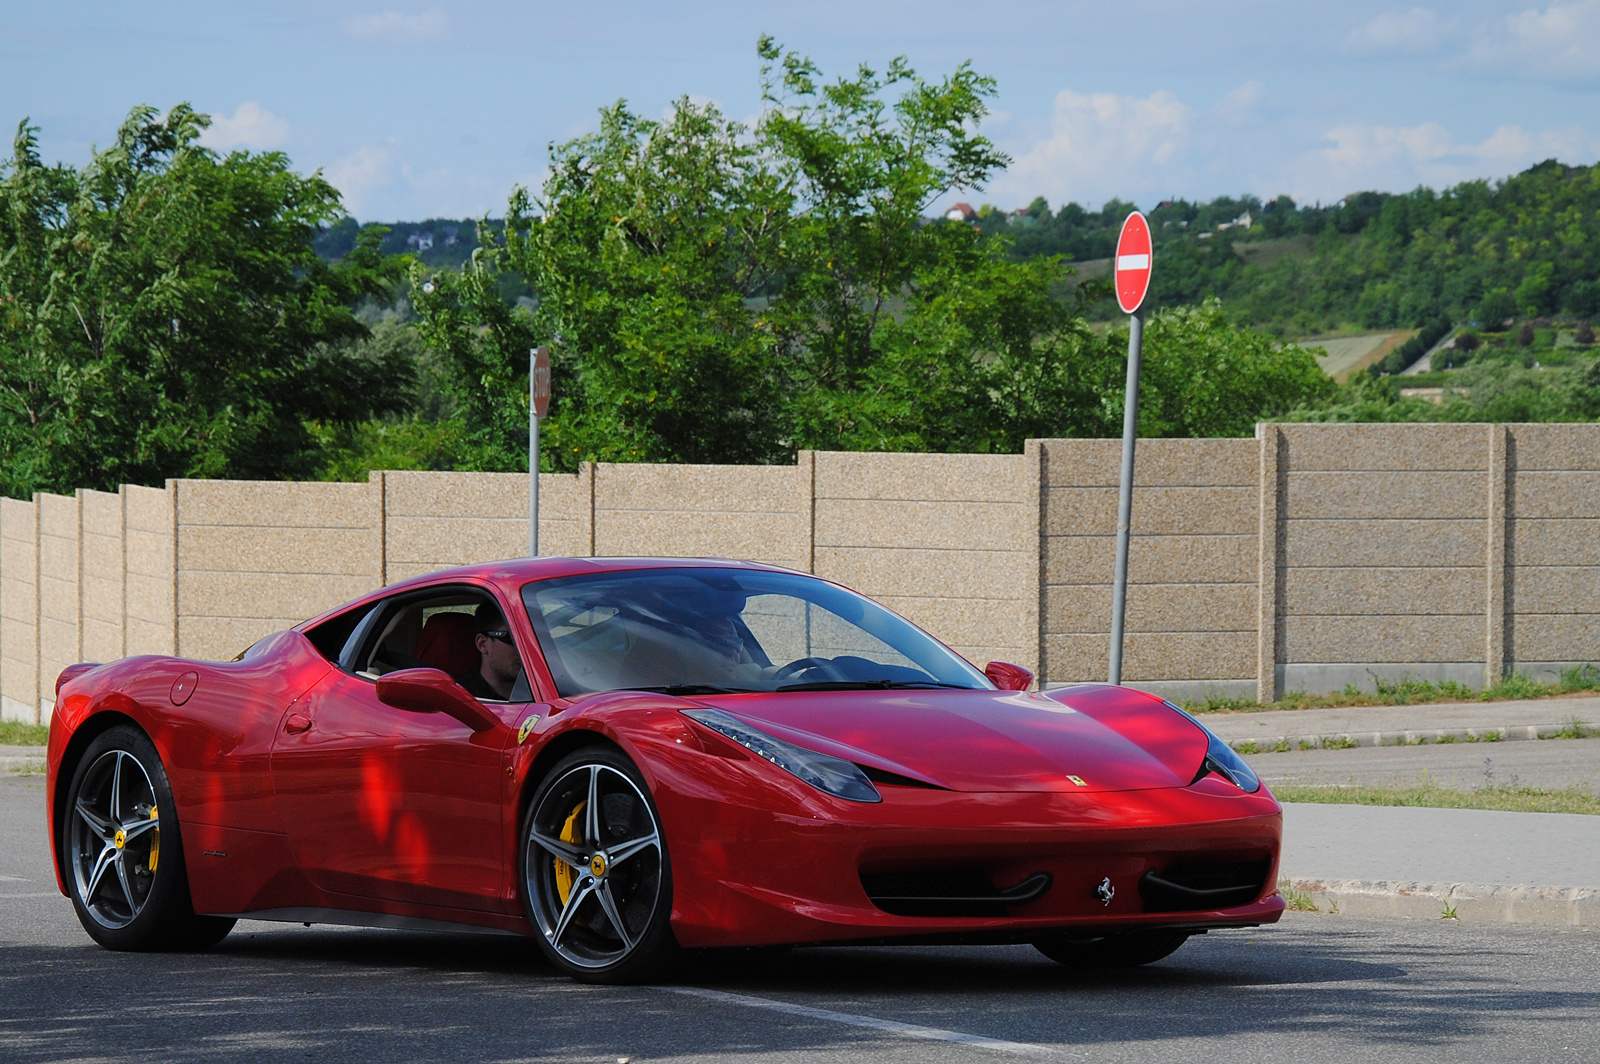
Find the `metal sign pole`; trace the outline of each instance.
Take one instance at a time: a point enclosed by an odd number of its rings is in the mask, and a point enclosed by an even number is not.
[[[538,349],[530,349],[529,373],[530,403],[529,478],[530,496],[529,519],[529,557],[539,557],[539,418],[537,410],[535,365]]]
[[[1131,512],[1138,416],[1138,389],[1142,350],[1142,315],[1136,310],[1129,318],[1130,328],[1116,547],[1108,683],[1115,685],[1121,684]]]

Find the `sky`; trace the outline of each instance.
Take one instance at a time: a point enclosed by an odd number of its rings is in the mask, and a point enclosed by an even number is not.
[[[45,159],[82,165],[137,103],[165,108],[184,100],[215,118],[206,143],[218,149],[284,150],[300,172],[321,168],[362,222],[499,214],[513,185],[539,187],[550,145],[595,129],[597,109],[622,97],[645,115],[659,115],[685,94],[745,120],[760,115],[757,37],[766,32],[836,75],[904,55],[923,77],[936,81],[964,62],[999,81],[983,130],[1014,160],[989,186],[944,197],[1013,208],[1038,197],[1093,207],[1118,197],[1148,208],[1163,198],[1251,194],[1330,202],[1363,188],[1394,191],[1509,175],[1546,158],[1587,165],[1600,155],[1600,1],[1404,3],[1241,0],[989,1],[827,0],[781,4],[755,0],[591,0],[581,5],[502,0],[202,0],[50,0],[0,0],[0,118],[9,133],[25,116],[38,126]]]

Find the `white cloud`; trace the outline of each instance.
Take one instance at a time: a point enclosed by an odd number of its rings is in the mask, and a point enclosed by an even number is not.
[[[1471,58],[1476,61],[1510,69],[1536,80],[1586,80],[1600,76],[1600,0],[1558,0],[1542,10],[1530,9],[1507,17],[1502,24],[1482,31]]]
[[[1067,90],[1057,95],[1048,136],[1015,154],[1012,166],[996,181],[991,193],[1025,202],[1040,194],[1057,204],[1073,200],[1090,204],[1113,197],[1136,195],[1150,188],[1156,179],[1164,179],[1183,154],[1190,138],[1194,112],[1169,92],[1158,91],[1146,97],[1121,96],[1108,93],[1080,94]]]
[[[1478,144],[1457,142],[1441,124],[1431,122],[1409,127],[1345,124],[1334,128],[1325,135],[1331,146],[1307,152],[1293,163],[1292,193],[1297,199],[1331,201],[1360,189],[1401,190],[1423,185],[1438,189],[1472,179],[1506,176],[1552,156],[1573,164],[1593,159],[1600,148],[1600,136],[1575,126],[1534,132],[1515,125],[1503,125]]]
[[[201,137],[201,143],[208,147],[223,151],[242,148],[257,151],[279,148],[286,143],[289,132],[289,122],[274,115],[252,100],[239,105],[232,117],[223,114],[212,116],[212,124]]]
[[[1418,7],[1405,12],[1384,12],[1351,33],[1346,40],[1346,46],[1352,51],[1365,54],[1422,53],[1437,50],[1454,27],[1454,22],[1441,20],[1433,10]]]
[[[1267,98],[1266,86],[1258,81],[1252,80],[1241,85],[1229,93],[1212,108],[1212,115],[1219,120],[1234,125],[1246,123],[1254,117],[1259,105]]]
[[[346,33],[354,39],[386,44],[409,44],[424,43],[439,39],[444,35],[448,22],[446,15],[442,11],[434,10],[418,14],[409,14],[392,10],[345,19],[342,25]]]
[[[341,192],[345,209],[357,218],[364,216],[373,203],[376,195],[393,183],[398,142],[392,140],[384,144],[364,146],[327,167],[324,175],[331,184]]]

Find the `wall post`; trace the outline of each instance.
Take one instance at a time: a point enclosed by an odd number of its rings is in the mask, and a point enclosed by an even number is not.
[[[799,514],[803,528],[802,560],[808,573],[816,573],[815,547],[816,515],[815,450],[800,450],[797,454],[797,470],[800,492]]]
[[[1509,518],[1508,495],[1510,486],[1509,455],[1509,428],[1502,424],[1489,424],[1488,429],[1488,472],[1486,579],[1486,637],[1484,683],[1489,688],[1504,678],[1506,666],[1507,560],[1507,530]]]
[[[1024,663],[1035,672],[1036,688],[1042,690],[1046,682],[1044,674],[1045,626],[1045,525],[1044,491],[1047,480],[1045,473],[1045,452],[1041,439],[1025,440],[1025,472],[1024,487],[1025,521],[1032,537],[1033,564],[1030,568],[1032,593],[1025,601],[1032,606],[1024,622],[1034,649],[1032,662]]]
[[[1257,701],[1264,705],[1277,700],[1278,630],[1281,596],[1280,540],[1283,534],[1282,495],[1284,440],[1281,432],[1275,425],[1257,425],[1257,436],[1260,448],[1259,504]]]

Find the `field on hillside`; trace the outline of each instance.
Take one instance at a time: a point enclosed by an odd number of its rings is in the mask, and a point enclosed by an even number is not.
[[[1329,376],[1343,383],[1354,373],[1359,372],[1376,363],[1416,334],[1418,330],[1400,330],[1391,332],[1300,341],[1300,346],[1310,349],[1320,348],[1327,353],[1317,355],[1318,363]]]

